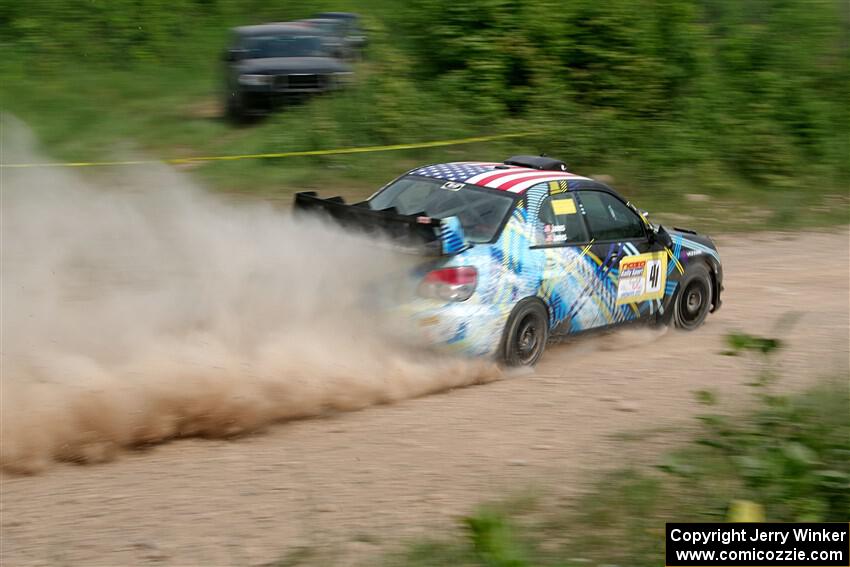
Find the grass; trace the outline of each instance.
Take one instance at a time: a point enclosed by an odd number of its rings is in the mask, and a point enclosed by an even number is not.
[[[346,96],[344,92],[292,108],[249,126],[237,127],[222,119],[212,76],[201,82],[183,82],[184,73],[153,70],[128,73],[114,71],[84,82],[77,74],[54,79],[50,88],[38,88],[29,78],[19,77],[12,89],[4,90],[2,103],[31,127],[51,160],[68,161],[175,158],[279,152],[356,146],[386,141],[356,134],[343,138],[315,138],[308,127],[326,113],[339,112],[335,98]],[[719,174],[708,175],[700,181],[683,177],[681,182],[664,178],[655,183],[640,183],[626,167],[586,165],[579,173],[612,177],[612,184],[660,222],[702,230],[720,231],[825,226],[848,223],[850,196],[837,192],[814,193],[760,189],[730,177],[724,182]],[[192,164],[184,169],[214,191],[262,198],[288,203],[296,190],[315,189],[326,195],[339,194],[352,200],[365,198],[395,176],[424,163],[473,159],[498,160],[515,153],[539,153],[547,148],[545,141],[518,139],[447,147],[351,155],[248,160]],[[403,140],[408,143],[492,133],[484,130],[422,131]]]
[[[0,93],[0,105],[30,126],[51,161],[90,161],[139,158],[158,159],[278,152],[427,141],[526,130],[534,126],[521,121],[505,120],[494,126],[480,124],[432,94],[424,93],[409,101],[406,91],[400,104],[429,106],[420,123],[407,124],[411,108],[394,109],[384,96],[395,87],[386,83],[381,64],[373,62],[360,63],[357,83],[350,90],[320,97],[246,126],[235,126],[221,117],[218,65],[213,59],[190,67],[138,66],[131,71],[93,67],[82,72],[63,73],[50,66],[37,72],[13,56],[0,63],[5,88]],[[650,212],[659,222],[702,230],[722,231],[846,224],[850,218],[850,197],[844,189],[820,183],[820,191],[761,189],[723,172],[722,167],[701,165],[696,171],[647,173],[635,166],[625,163],[578,163],[573,169],[585,175],[605,175],[627,197]],[[552,132],[535,137],[448,147],[349,155],[247,160],[191,164],[184,169],[212,190],[288,203],[296,190],[315,189],[326,195],[338,194],[353,200],[365,198],[395,176],[422,163],[473,159],[500,160],[511,154],[546,151]],[[798,185],[812,185],[816,181],[801,174]]]
[[[474,159],[500,160],[511,154],[548,152],[563,158],[578,174],[607,176],[623,194],[663,222],[703,230],[741,230],[846,224],[850,219],[846,136],[839,135],[848,118],[842,97],[846,51],[832,5],[794,2],[774,18],[753,25],[737,10],[702,13],[698,1],[648,6],[637,20],[629,2],[599,8],[594,2],[571,1],[547,19],[526,16],[552,12],[546,2],[531,2],[517,15],[511,3],[481,1],[466,5],[448,2],[401,3],[384,0],[305,0],[299,3],[253,2],[101,3],[36,1],[25,8],[12,3],[0,16],[4,56],[0,62],[0,108],[21,118],[33,129],[50,161],[93,161],[138,158],[154,159],[265,153],[419,142],[530,130],[543,131],[535,137],[485,144],[352,155],[216,162],[186,165],[187,173],[215,191],[287,202],[298,188],[360,199],[407,169],[428,162]],[[247,126],[236,126],[221,119],[222,53],[232,25],[301,18],[329,8],[361,13],[370,44],[351,88],[296,105]],[[672,53],[656,53],[652,42],[667,46],[668,32],[679,38]],[[790,53],[785,26],[799,32]],[[588,73],[582,58],[590,53],[597,60]],[[510,31],[513,44],[501,46],[502,30]],[[715,27],[732,35],[720,42]],[[670,79],[681,74],[680,89]]]
[[[231,124],[222,117],[218,71],[215,65],[200,66],[190,78],[184,69],[149,67],[128,71],[96,69],[89,73],[58,74],[52,71],[37,77],[6,61],[0,68],[7,85],[0,95],[0,104],[28,124],[52,159],[62,161],[97,161],[143,157],[157,159],[283,152],[383,144],[397,142],[370,131],[368,108],[371,96],[367,85],[355,86],[349,92],[323,96],[243,127]],[[502,143],[361,155],[271,159],[197,164],[190,170],[212,188],[222,191],[252,193],[271,197],[290,193],[293,188],[325,188],[343,179],[360,195],[367,195],[399,173],[424,161],[462,159],[472,154],[508,154],[515,145]],[[412,134],[401,142],[419,142],[492,133],[437,127]],[[363,131],[348,130],[342,134],[334,130],[345,115],[362,115]],[[361,73],[369,76],[368,64],[364,64]],[[323,122],[328,122],[326,132],[321,132]]]

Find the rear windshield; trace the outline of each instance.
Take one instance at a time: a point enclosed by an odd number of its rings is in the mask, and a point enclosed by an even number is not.
[[[278,35],[269,35],[267,36],[254,36],[246,37],[243,41],[243,46],[248,52],[248,58],[254,59],[284,57],[323,57],[328,54],[322,39],[316,36]]]
[[[419,214],[435,218],[459,217],[466,238],[472,242],[483,243],[493,240],[514,203],[513,196],[460,183],[415,176],[405,176],[392,183],[368,201],[370,208],[377,210],[395,208],[398,213],[406,215]]]

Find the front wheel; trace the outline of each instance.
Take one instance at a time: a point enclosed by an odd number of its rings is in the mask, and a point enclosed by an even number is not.
[[[548,315],[546,309],[537,299],[527,299],[520,302],[514,309],[507,322],[501,345],[501,361],[508,366],[532,366],[538,361],[544,350],[548,339]]]
[[[228,121],[235,125],[241,125],[247,122],[248,116],[246,110],[244,96],[237,90],[228,89],[224,95],[225,117]]]
[[[710,275],[706,266],[699,264],[690,267],[680,283],[673,307],[673,322],[676,327],[686,330],[692,330],[700,326],[706,318],[712,303],[712,288]]]

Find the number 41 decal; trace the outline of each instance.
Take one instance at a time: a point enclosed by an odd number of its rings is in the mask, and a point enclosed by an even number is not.
[[[625,256],[620,261],[616,304],[619,305],[663,298],[666,281],[666,265],[667,257],[664,252],[653,252],[632,256]]]

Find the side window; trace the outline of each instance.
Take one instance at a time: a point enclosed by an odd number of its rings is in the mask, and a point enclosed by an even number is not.
[[[581,217],[578,213],[576,203],[571,193],[562,193],[546,197],[540,208],[538,228],[534,244],[540,245],[553,244],[563,244],[577,242],[584,242],[588,240]]]
[[[623,203],[615,197],[605,192],[585,190],[580,192],[580,198],[589,227],[593,237],[597,240],[625,240],[645,237],[645,233],[641,219]]]

